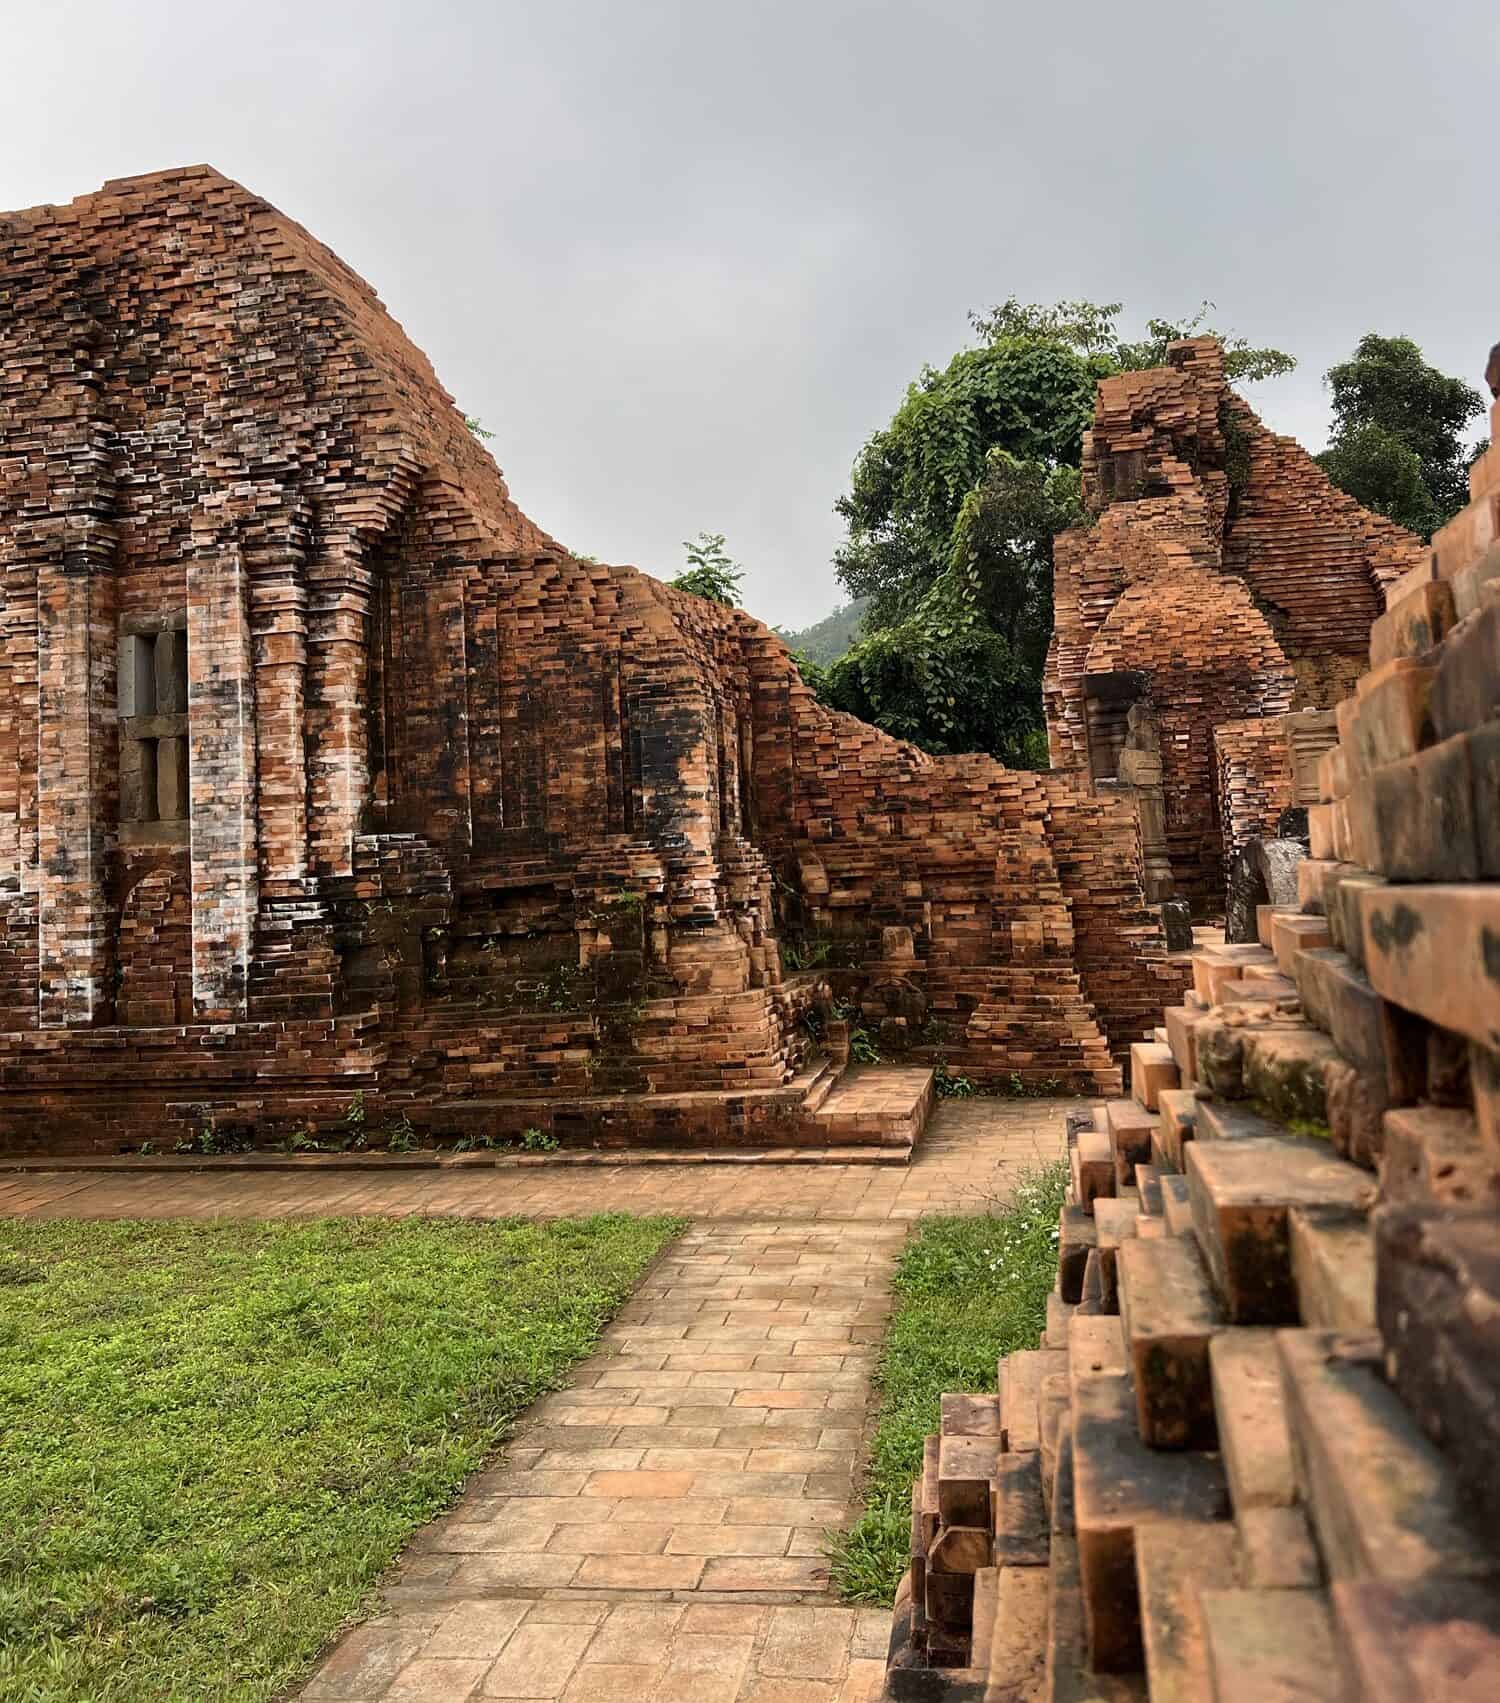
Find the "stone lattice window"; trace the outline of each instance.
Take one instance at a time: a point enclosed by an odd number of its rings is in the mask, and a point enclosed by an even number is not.
[[[125,843],[186,841],[189,810],[187,639],[185,615],[126,618],[120,639],[119,688],[121,839]]]

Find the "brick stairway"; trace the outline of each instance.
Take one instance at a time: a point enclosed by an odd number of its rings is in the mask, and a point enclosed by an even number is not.
[[[1361,967],[1365,947],[1323,866],[1303,864],[1309,911],[1262,911],[1263,946],[1205,948],[1194,955],[1194,990],[1131,1055],[1132,1097],[1065,1114],[1071,1177],[1043,1346],[1002,1361],[997,1396],[948,1396],[913,1494],[912,1565],[898,1599],[887,1689],[890,1698],[1062,1703],[1440,1700],[1469,1703],[1500,1696],[1500,1337],[1499,1147],[1488,1141],[1472,1108],[1423,1102],[1363,1116],[1344,1074],[1427,1070],[1411,1097],[1437,1091],[1441,1033],[1380,999]]]

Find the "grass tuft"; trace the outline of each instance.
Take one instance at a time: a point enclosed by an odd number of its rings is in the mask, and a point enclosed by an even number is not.
[[[416,1528],[437,1514],[506,1436],[516,1415],[594,1346],[599,1330],[679,1223],[612,1215],[556,1223],[350,1220],[266,1223],[0,1222],[0,1695],[17,1703],[267,1700],[304,1676],[329,1636],[369,1604],[372,1586]]]
[[[993,1215],[924,1219],[899,1260],[894,1280],[895,1301],[875,1380],[881,1401],[871,1454],[865,1513],[850,1531],[835,1535],[830,1551],[832,1577],[846,1601],[889,1605],[908,1562],[911,1484],[921,1468],[924,1438],[938,1429],[941,1395],[948,1391],[994,1391],[999,1356],[1037,1345],[1045,1322],[1046,1297],[1055,1283],[1058,1221],[1068,1176],[1062,1163],[1025,1176],[1008,1208]]]

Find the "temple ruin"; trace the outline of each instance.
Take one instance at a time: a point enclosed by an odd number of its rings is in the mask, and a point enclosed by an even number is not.
[[[1421,541],[1340,493],[1299,445],[1271,434],[1227,384],[1218,343],[1205,337],[1172,345],[1167,366],[1103,380],[1084,454],[1084,494],[1094,519],[1055,541],[1055,625],[1043,684],[1053,769],[1076,774],[1097,792],[1135,797],[1141,814],[1149,898],[1183,897],[1198,917],[1223,915],[1226,870],[1250,839],[1277,835],[1284,813],[1316,801],[1316,761],[1337,738],[1331,709],[1353,690],[1385,592],[1422,558]]]
[[[566,1143],[909,1147],[922,1123],[936,1060],[976,1081],[1116,1092],[1128,1042],[1181,983],[1146,898],[1135,802],[1058,774],[1012,772],[983,757],[935,759],[816,704],[775,635],[745,614],[674,592],[636,570],[579,560],[524,515],[432,371],[363,282],[297,225],[209,167],[112,182],[97,194],[0,218],[0,1123],[5,1146],[109,1149],[215,1127],[257,1141],[346,1120],[477,1140],[538,1128]],[[851,1024],[898,1067],[877,1080],[845,1075]]]

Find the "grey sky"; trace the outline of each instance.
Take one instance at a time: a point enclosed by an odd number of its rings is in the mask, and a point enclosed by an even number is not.
[[[372,283],[463,405],[497,433],[492,446],[522,507],[575,549],[670,576],[697,530],[723,531],[748,569],[746,604],[766,619],[800,626],[841,600],[829,559],[840,532],[831,508],[861,442],[888,417],[923,361],[943,362],[966,338],[966,312],[1008,297],[1123,299],[1131,322],[1216,301],[1219,321],[1300,356],[1299,373],[1247,391],[1270,425],[1320,447],[1328,419],[1320,374],[1367,329],[1412,334],[1434,362],[1476,384],[1499,326],[1491,282],[1500,270],[1493,113],[1500,13],[1491,0],[1138,0],[1137,5],[881,0],[539,0],[472,3],[9,0],[1,37],[9,64],[0,123],[0,206],[68,200],[113,177],[206,160],[299,219]]]

